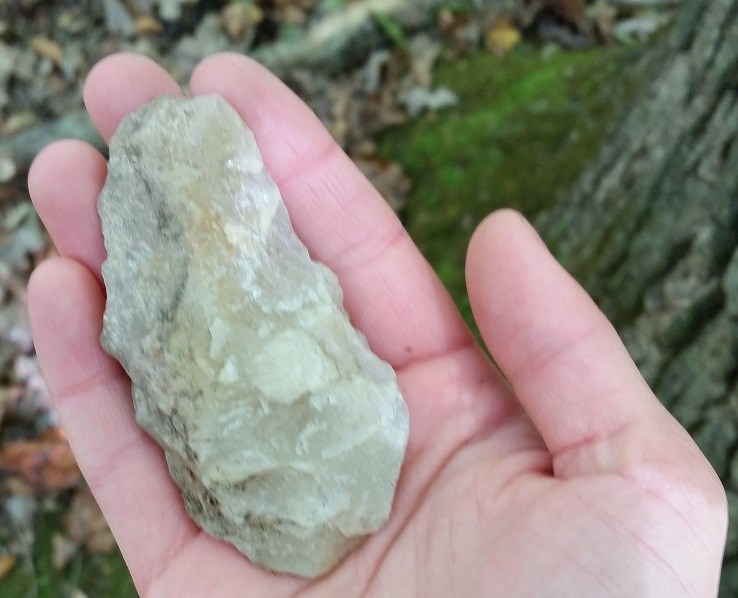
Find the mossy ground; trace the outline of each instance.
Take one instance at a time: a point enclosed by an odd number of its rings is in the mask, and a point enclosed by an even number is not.
[[[401,163],[414,183],[405,217],[408,230],[451,292],[468,322],[472,319],[465,290],[464,259],[469,238],[479,222],[492,210],[510,206],[530,217],[553,204],[574,181],[587,161],[596,155],[614,119],[628,103],[632,87],[628,66],[637,53],[621,47],[599,48],[584,52],[546,51],[524,43],[502,58],[484,53],[440,65],[434,82],[452,89],[461,98],[457,108],[427,115],[404,127],[386,133],[380,141],[380,154]]]
[[[468,321],[472,321],[466,296],[463,270],[466,247],[474,228],[490,211],[505,206],[517,208],[530,217],[550,205],[571,185],[585,163],[597,152],[615,115],[628,103],[629,79],[626,68],[634,53],[623,48],[599,49],[587,52],[555,52],[547,55],[535,46],[522,45],[503,58],[484,53],[440,65],[435,82],[453,89],[460,97],[459,108],[423,117],[406,126],[387,133],[380,141],[380,154],[401,163],[415,184],[404,216],[408,229],[454,296]],[[32,566],[21,564],[0,582],[0,596],[52,598],[72,595],[77,587],[90,597],[128,598],[137,595],[120,555],[78,555],[64,571],[55,570],[51,561],[52,533],[61,528],[59,514],[50,513],[39,521]]]

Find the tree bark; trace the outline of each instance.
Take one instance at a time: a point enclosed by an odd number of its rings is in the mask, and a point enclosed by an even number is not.
[[[638,366],[661,400],[691,433],[724,481],[730,503],[731,523],[720,595],[738,595],[738,448],[738,0],[697,0],[683,3],[670,36],[646,58],[650,80],[593,163],[587,168],[567,199],[538,220],[539,229],[561,261],[584,284],[620,332]]]

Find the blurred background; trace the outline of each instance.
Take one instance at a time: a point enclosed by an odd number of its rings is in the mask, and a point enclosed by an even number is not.
[[[48,143],[63,136],[84,139],[106,151],[82,108],[81,89],[87,72],[101,58],[116,51],[133,51],[155,58],[185,86],[191,70],[206,55],[225,50],[247,53],[266,64],[304,99],[395,210],[448,287],[472,327],[462,274],[466,244],[477,223],[490,211],[505,206],[517,208],[534,222],[556,255],[588,289],[619,330],[646,379],[701,446],[724,481],[731,506],[731,522],[720,594],[738,595],[738,539],[733,528],[738,516],[738,107],[738,0],[129,0],[0,0],[0,596],[128,597],[137,595],[107,525],[80,475],[38,369],[26,312],[26,283],[35,264],[56,252],[29,202],[26,177],[32,158]]]

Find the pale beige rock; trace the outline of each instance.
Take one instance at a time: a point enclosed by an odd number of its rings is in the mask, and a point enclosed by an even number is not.
[[[366,535],[380,528],[388,517],[408,435],[408,415],[392,368],[371,353],[363,336],[352,327],[342,307],[342,294],[334,273],[312,260],[292,229],[278,189],[265,170],[253,135],[225,100],[212,96],[193,99],[159,98],[125,119],[111,142],[108,180],[98,202],[108,256],[102,268],[108,295],[101,343],[122,363],[132,380],[137,420],[165,449],[170,472],[183,494],[188,513],[207,531],[232,543],[255,563],[273,570],[314,577],[327,572]]]

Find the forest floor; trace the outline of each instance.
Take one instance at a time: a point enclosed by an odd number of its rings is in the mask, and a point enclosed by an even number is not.
[[[304,98],[394,208],[457,301],[466,318],[470,319],[463,278],[464,253],[470,234],[486,213],[503,206],[515,207],[531,217],[554,202],[571,185],[585,163],[594,156],[616,116],[625,109],[638,80],[637,60],[646,40],[668,21],[672,2],[646,8],[620,8],[603,0],[591,3],[553,2],[535,14],[521,10],[522,2],[478,3],[451,0],[437,3],[430,18],[412,28],[389,14],[372,14],[370,24],[377,36],[372,48],[348,65],[292,65],[280,75]],[[280,42],[300,43],[315,24],[360,3],[341,0],[216,1],[212,0],[0,0],[0,596],[135,596],[135,590],[114,541],[77,468],[55,414],[36,361],[25,308],[25,288],[32,266],[55,252],[29,201],[25,178],[31,157],[45,144],[63,135],[81,137],[105,149],[81,110],[81,84],[95,61],[114,51],[137,51],[157,59],[182,82],[202,57],[219,50],[258,51]]]

